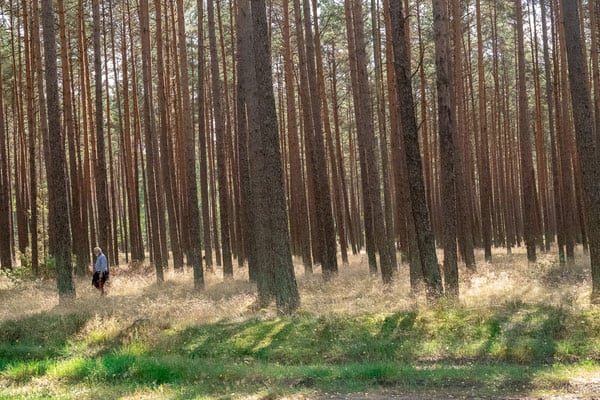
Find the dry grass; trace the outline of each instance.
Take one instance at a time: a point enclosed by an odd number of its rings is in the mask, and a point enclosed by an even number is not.
[[[190,269],[177,274],[171,269],[165,273],[165,283],[157,285],[152,270],[124,266],[112,268],[108,296],[102,298],[90,283],[91,277],[76,280],[77,298],[68,304],[59,304],[54,280],[18,281],[0,275],[0,321],[18,319],[42,314],[61,315],[82,313],[86,316],[84,328],[75,337],[70,339],[74,360],[95,357],[95,352],[106,343],[139,326],[151,331],[145,337],[154,337],[151,332],[175,329],[180,331],[189,326],[218,322],[242,322],[253,319],[270,319],[276,316],[275,308],[256,310],[255,286],[247,282],[247,270],[236,268],[234,280],[223,280],[221,270],[205,275],[206,289],[198,291],[193,288],[193,277]],[[556,253],[541,255],[537,263],[531,265],[527,263],[524,249],[517,249],[509,256],[502,250],[494,251],[493,263],[484,263],[482,253],[477,254],[478,272],[470,276],[461,268],[461,306],[467,309],[488,310],[512,304],[535,303],[584,310],[592,307],[589,302],[591,287],[588,257],[579,251],[575,266],[569,270],[559,268]],[[351,258],[349,265],[340,265],[339,275],[331,281],[324,281],[318,268],[312,276],[305,276],[301,262],[296,263],[296,271],[302,304],[298,313],[317,317],[332,314],[364,314],[393,313],[410,310],[425,310],[429,307],[423,296],[413,296],[410,291],[407,265],[402,265],[392,285],[383,285],[380,276],[371,276],[368,271],[366,255],[358,255]],[[85,384],[69,385],[47,374],[33,378],[29,383],[14,386],[11,393],[16,396],[38,393],[42,396],[82,392],[71,398],[118,398],[137,399],[164,398],[187,398],[184,387],[159,386],[134,388],[118,387],[114,393],[102,385],[89,387]],[[565,381],[582,386],[587,392],[598,390],[596,375],[587,376],[579,371],[576,377],[566,371]],[[238,397],[248,399],[268,398],[272,394],[263,394]],[[590,374],[598,374],[595,367]]]
[[[251,318],[269,318],[275,315],[275,308],[255,310],[255,287],[247,281],[247,270],[236,268],[234,280],[223,280],[220,270],[205,274],[206,290],[195,291],[191,269],[176,273],[171,269],[165,273],[166,282],[157,286],[154,275],[150,270],[140,271],[123,266],[112,269],[108,295],[102,299],[91,285],[89,278],[76,280],[77,299],[66,305],[59,305],[54,281],[28,281],[14,282],[0,275],[0,320],[14,319],[40,313],[63,313],[82,312],[94,315],[105,323],[112,318],[122,322],[146,318],[166,326],[173,325],[180,326],[221,321],[238,322]],[[579,252],[574,269],[567,271],[559,267],[554,252],[540,256],[536,264],[527,264],[524,249],[516,249],[510,256],[500,249],[495,252],[492,263],[483,262],[483,254],[478,254],[478,272],[471,276],[461,269],[461,304],[468,308],[487,308],[508,302],[523,303],[532,302],[588,309],[591,286],[589,274],[589,258]],[[392,285],[383,285],[379,276],[369,275],[364,254],[352,257],[348,265],[341,265],[339,275],[333,280],[324,282],[318,268],[312,276],[306,276],[299,262],[296,267],[302,305],[299,312],[318,316],[333,313],[349,313],[394,312],[426,306],[424,297],[411,295],[408,279],[408,266],[402,265]]]

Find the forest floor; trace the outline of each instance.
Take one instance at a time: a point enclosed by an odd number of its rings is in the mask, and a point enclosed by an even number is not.
[[[247,282],[246,269],[236,269],[234,280],[223,280],[220,270],[206,274],[206,290],[194,291],[191,271],[167,271],[165,282],[157,286],[153,271],[149,267],[123,265],[112,269],[107,297],[100,297],[87,277],[76,280],[77,298],[67,304],[59,304],[54,281],[21,279],[14,274],[0,276],[0,399],[58,398],[63,399],[316,399],[320,400],[445,399],[600,399],[600,307],[589,304],[590,284],[589,258],[579,251],[575,265],[568,269],[559,267],[554,253],[539,256],[537,264],[527,264],[522,249],[510,254],[495,250],[492,263],[485,263],[478,253],[478,272],[470,276],[462,269],[460,304],[444,301],[431,305],[421,296],[410,295],[407,265],[402,265],[395,281],[385,287],[379,277],[369,275],[365,255],[351,257],[350,264],[341,266],[338,277],[325,283],[318,268],[312,276],[305,275],[300,264],[296,266],[302,305],[293,317],[279,317],[274,308],[256,309],[255,287]]]

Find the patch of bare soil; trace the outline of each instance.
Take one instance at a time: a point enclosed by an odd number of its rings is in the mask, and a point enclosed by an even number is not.
[[[455,393],[434,393],[390,394],[373,394],[365,393],[363,394],[330,394],[323,396],[314,398],[314,400],[446,400],[450,399],[465,400],[600,400],[600,395],[570,394],[534,395],[486,395],[484,396],[475,394]]]

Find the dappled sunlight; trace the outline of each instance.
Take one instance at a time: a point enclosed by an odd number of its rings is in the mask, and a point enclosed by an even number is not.
[[[136,271],[124,266],[112,268],[107,297],[100,297],[87,278],[76,279],[77,299],[71,303],[59,306],[55,283],[49,280],[9,282],[3,276],[0,296],[3,306],[0,310],[0,319],[12,319],[40,313],[85,313],[97,316],[87,323],[94,327],[103,326],[110,331],[110,318],[120,321],[119,325],[139,319],[146,319],[168,325],[184,325],[222,321],[240,322],[250,318],[269,318],[277,315],[274,307],[256,310],[256,286],[247,281],[247,268],[235,268],[235,278],[224,280],[220,269],[205,273],[205,290],[193,289],[193,276],[190,269],[176,272],[171,268],[165,272],[165,282],[157,284],[152,269]],[[536,264],[528,264],[523,249],[514,249],[510,255],[499,249],[494,254],[492,263],[483,262],[483,254],[477,253],[477,272],[469,276],[462,267],[460,301],[466,308],[485,308],[505,304],[538,303],[583,309],[590,308],[589,295],[591,288],[587,256],[578,254],[575,267],[569,270],[559,267],[556,254],[541,254]],[[392,284],[384,285],[380,276],[369,274],[365,253],[350,257],[349,265],[340,265],[338,274],[332,279],[324,281],[317,265],[312,275],[306,275],[300,261],[295,264],[298,283],[301,294],[301,306],[298,312],[318,316],[333,313],[348,313],[353,314],[410,310],[427,306],[423,294],[413,295],[410,290],[407,264],[401,265]]]
[[[195,290],[191,268],[180,271],[166,270],[164,283],[157,284],[153,270],[147,267],[137,270],[125,266],[112,268],[107,297],[101,297],[88,278],[77,280],[77,299],[59,306],[54,281],[4,281],[0,295],[6,307],[1,309],[0,331],[13,357],[0,364],[0,384],[11,384],[11,393],[60,394],[72,389],[76,399],[101,398],[143,399],[215,398],[228,391],[218,384],[227,380],[234,399],[275,398],[306,398],[304,390],[324,381],[334,385],[349,381],[384,387],[421,387],[424,381],[442,387],[450,382],[462,390],[470,385],[492,391],[561,390],[564,386],[569,393],[596,388],[600,353],[600,310],[589,304],[590,280],[586,256],[579,253],[574,267],[568,270],[559,266],[554,254],[540,255],[537,264],[528,264],[523,250],[517,249],[509,255],[497,250],[491,263],[486,263],[478,252],[478,271],[470,276],[461,268],[461,296],[459,304],[443,299],[429,304],[422,293],[411,293],[407,265],[400,265],[393,283],[384,285],[380,275],[370,275],[365,254],[353,256],[333,279],[324,280],[318,265],[313,274],[306,275],[301,261],[295,264],[302,305],[293,317],[279,317],[274,305],[260,310],[257,306],[255,285],[249,283],[246,269],[235,268],[234,279],[224,279],[220,268],[205,274],[205,289]],[[270,392],[266,383],[273,381],[299,395]],[[144,388],[123,382],[151,383]],[[115,381],[115,388],[96,383]],[[236,384],[245,390],[234,394]],[[91,390],[84,382],[93,382]]]
[[[513,249],[513,254],[508,255],[499,250],[495,252],[491,263],[485,262],[480,253],[478,259],[477,272],[471,276],[464,274],[461,281],[461,303],[468,307],[490,307],[511,302],[524,303],[538,303],[584,308],[590,306],[589,297],[591,289],[591,278],[589,270],[589,257],[578,254],[574,268],[570,271],[558,264],[558,257],[556,253],[539,254],[537,262],[533,264],[528,264],[524,248]]]

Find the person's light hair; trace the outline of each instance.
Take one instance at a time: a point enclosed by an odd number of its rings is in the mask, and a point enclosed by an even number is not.
[[[99,247],[96,247],[93,249],[94,253],[98,254],[96,253],[101,253],[102,251],[103,250]]]

